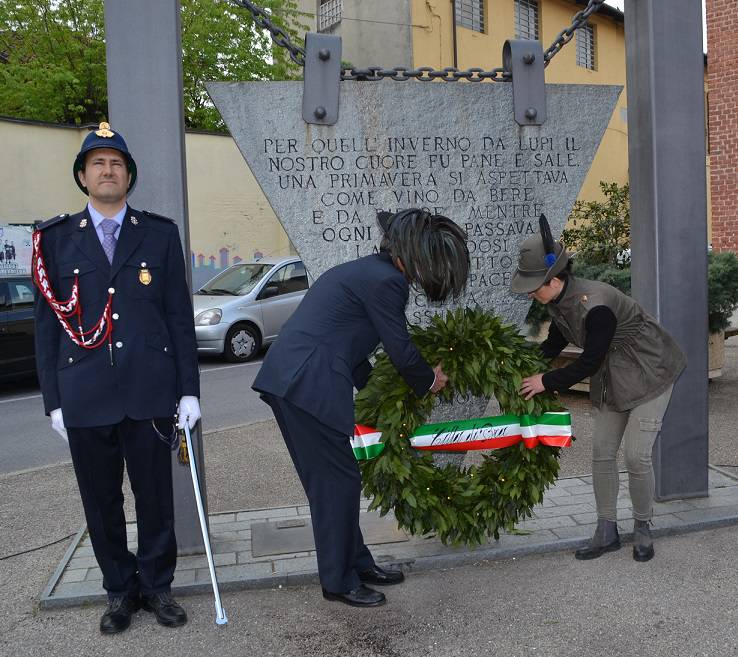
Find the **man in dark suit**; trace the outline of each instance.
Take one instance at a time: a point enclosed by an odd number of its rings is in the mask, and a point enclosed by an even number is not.
[[[159,623],[172,627],[186,623],[185,611],[171,598],[170,587],[176,564],[170,443],[164,441],[175,436],[173,418],[179,408],[179,424],[194,426],[199,416],[199,377],[192,306],[178,229],[170,219],[129,208],[126,197],[136,181],[136,165],[122,137],[103,124],[87,136],[73,166],[74,179],[91,200],[83,211],[74,215],[61,215],[39,225],[34,238],[34,279],[38,288],[35,307],[37,367],[46,414],[51,416],[53,428],[68,441],[94,552],[100,566],[109,603],[99,625],[103,633],[117,633],[129,627],[132,614],[141,607],[154,613]],[[124,462],[135,498],[139,549],[135,555],[128,550],[121,488]]]
[[[385,596],[364,584],[394,584],[403,581],[403,572],[385,570],[376,565],[359,529],[361,476],[349,442],[354,427],[353,388],[362,389],[372,371],[368,357],[380,343],[416,396],[439,392],[448,381],[440,366],[430,368],[409,338],[405,316],[410,284],[419,286],[433,302],[461,294],[468,276],[469,260],[465,234],[451,219],[412,208],[395,215],[380,213],[380,222],[384,231],[381,252],[333,267],[318,278],[269,350],[253,386],[271,406],[310,503],[320,579],[324,598],[358,606],[376,606],[385,603]]]

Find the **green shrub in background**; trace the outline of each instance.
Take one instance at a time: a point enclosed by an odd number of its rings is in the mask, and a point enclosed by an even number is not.
[[[731,316],[738,306],[738,258],[734,252],[709,253],[708,257],[708,324],[710,332],[715,332],[726,329],[729,325]]]
[[[577,200],[566,224],[571,227],[564,230],[562,240],[569,250],[577,253],[577,261],[591,265],[606,265],[617,266],[629,263],[630,226],[629,184],[621,185],[602,181],[598,184],[605,198],[605,202]]]

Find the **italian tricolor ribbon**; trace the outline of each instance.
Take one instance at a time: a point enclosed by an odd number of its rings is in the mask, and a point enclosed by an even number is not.
[[[411,446],[418,450],[435,451],[464,451],[505,448],[522,441],[527,448],[533,448],[540,444],[553,447],[567,447],[571,445],[571,420],[570,413],[566,411],[547,412],[539,416],[511,414],[423,425],[417,429],[410,439]],[[351,440],[352,449],[357,460],[371,459],[379,455],[385,447],[381,439],[382,433],[376,429],[360,425],[355,425],[354,436]]]

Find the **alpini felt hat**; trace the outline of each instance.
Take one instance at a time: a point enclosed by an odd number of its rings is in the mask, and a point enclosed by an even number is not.
[[[131,180],[127,191],[130,192],[133,188],[135,184],[137,176],[137,169],[136,164],[128,149],[125,141],[121,135],[113,131],[108,123],[102,122],[97,130],[91,131],[84,140],[81,148],[75,159],[73,167],[73,175],[76,183],[83,193],[88,194],[88,190],[81,182],[78,175],[80,171],[84,168],[85,158],[87,153],[92,150],[100,148],[107,148],[117,150],[123,154],[127,162],[128,170],[131,175]]]
[[[533,292],[553,278],[567,267],[570,256],[562,243],[554,241],[545,215],[540,215],[539,222],[541,232],[526,239],[520,244],[518,267],[512,278],[511,285],[511,291],[515,293],[528,293]]]

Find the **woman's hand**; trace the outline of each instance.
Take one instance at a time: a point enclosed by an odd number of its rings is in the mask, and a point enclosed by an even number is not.
[[[534,375],[527,377],[522,381],[520,389],[520,394],[525,397],[526,400],[529,400],[537,394],[546,391],[542,381],[543,373],[539,373]]]

